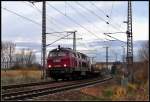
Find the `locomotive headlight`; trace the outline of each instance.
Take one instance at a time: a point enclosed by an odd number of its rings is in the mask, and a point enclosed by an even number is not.
[[[51,65],[48,65],[49,68],[51,68]]]
[[[64,64],[64,68],[65,67],[68,65]]]

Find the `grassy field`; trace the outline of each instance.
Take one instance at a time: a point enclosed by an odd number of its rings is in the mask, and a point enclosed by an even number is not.
[[[29,82],[33,82],[40,81],[41,80],[41,76],[42,72],[39,70],[6,70],[8,71],[1,70],[1,83],[2,85],[15,84],[25,83]]]
[[[127,87],[124,87],[118,84],[110,82],[111,83],[97,85],[92,87],[87,88],[83,88],[79,91],[81,92],[82,92],[82,93],[87,95],[86,97],[82,97],[81,100],[99,100],[103,101],[103,100],[107,101],[111,100],[112,101],[148,101],[149,99],[149,87],[148,80],[146,83],[140,84],[142,85],[128,83]],[[96,98],[93,98],[91,99],[91,96]]]

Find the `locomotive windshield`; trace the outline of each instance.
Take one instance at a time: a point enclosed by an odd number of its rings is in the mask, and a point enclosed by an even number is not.
[[[49,57],[53,57],[62,56],[66,56],[66,53],[64,52],[50,52],[49,55]]]

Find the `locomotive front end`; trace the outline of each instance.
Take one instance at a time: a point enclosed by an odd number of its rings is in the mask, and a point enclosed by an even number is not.
[[[69,52],[60,48],[61,49],[57,49],[50,51],[48,56],[47,63],[47,70],[46,72],[48,77],[53,77],[51,78],[58,80],[56,79],[61,79],[65,78],[66,75],[69,74],[71,66],[71,61],[70,57]]]

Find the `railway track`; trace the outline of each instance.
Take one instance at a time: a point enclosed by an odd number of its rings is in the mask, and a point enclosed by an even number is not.
[[[26,87],[31,86],[42,85],[50,83],[54,83],[56,81],[43,81],[41,82],[28,83],[20,84],[8,85],[0,87],[4,90],[7,90],[17,88]]]
[[[63,85],[55,86],[46,87],[38,89],[28,90],[16,92],[13,92],[5,93],[1,95],[3,101],[4,100],[23,100],[32,99],[32,98],[44,95],[46,95],[58,92],[67,90],[71,89],[80,88],[86,86],[91,85],[102,82],[107,81],[113,78],[110,76],[104,79],[97,78],[92,80],[91,79],[89,80],[85,80],[79,81],[69,82]]]

